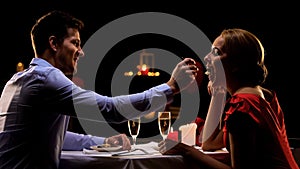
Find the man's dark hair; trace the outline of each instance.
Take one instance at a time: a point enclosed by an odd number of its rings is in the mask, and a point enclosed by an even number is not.
[[[31,30],[31,37],[32,45],[36,53],[36,54],[40,55],[49,47],[48,40],[50,36],[54,36],[57,38],[58,42],[62,42],[68,33],[67,30],[69,28],[73,28],[78,30],[79,31],[83,29],[84,25],[82,21],[67,13],[66,12],[54,10],[46,14],[37,20],[37,21],[34,25]]]

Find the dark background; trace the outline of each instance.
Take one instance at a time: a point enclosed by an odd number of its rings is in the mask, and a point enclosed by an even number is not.
[[[1,5],[2,9],[1,14],[1,38],[2,42],[0,72],[0,91],[2,91],[4,84],[16,70],[16,65],[18,61],[22,61],[26,67],[33,56],[29,33],[32,26],[39,17],[53,9],[59,9],[69,12],[85,22],[85,30],[81,34],[83,43],[96,31],[104,25],[123,16],[139,12],[163,12],[175,15],[184,18],[198,27],[206,34],[208,38],[212,41],[216,38],[223,29],[237,27],[249,30],[258,36],[265,48],[266,54],[266,61],[269,71],[269,75],[265,86],[277,91],[278,98],[285,113],[285,119],[287,131],[289,137],[300,137],[300,126],[298,121],[299,105],[299,91],[298,80],[299,66],[298,62],[299,54],[299,10],[294,3],[287,1],[275,3],[267,3],[251,1],[227,1],[221,3],[217,1],[209,2],[200,1],[193,3],[187,1],[171,2],[139,1],[135,3],[123,2],[97,2],[96,0],[91,2],[87,1],[41,1],[35,2],[31,1],[27,2],[7,2],[6,5]],[[146,44],[142,47],[152,47],[151,44]],[[167,46],[165,49],[171,50]]]

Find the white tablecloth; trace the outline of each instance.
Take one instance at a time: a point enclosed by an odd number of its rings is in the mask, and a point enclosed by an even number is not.
[[[136,145],[136,149],[142,149],[148,152],[148,154],[146,154],[142,151],[139,150],[131,152],[126,151],[104,152],[99,152],[95,150],[89,150],[85,149],[82,151],[63,151],[61,157],[60,165],[59,169],[122,169],[141,169],[139,168],[148,169],[200,169],[194,162],[187,159],[179,155],[161,155],[158,150],[157,142],[148,142],[150,143]],[[213,152],[203,152],[209,154],[217,158],[222,158],[228,154],[225,148],[224,150]],[[118,156],[112,156],[114,154],[123,152],[127,152]],[[201,151],[202,151],[200,147],[196,147]]]

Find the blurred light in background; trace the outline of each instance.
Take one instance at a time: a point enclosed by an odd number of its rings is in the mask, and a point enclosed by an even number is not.
[[[24,70],[24,64],[22,62],[18,62],[16,67],[16,71],[19,72]]]
[[[129,71],[124,73],[124,76],[135,76],[133,75],[142,76],[160,76],[160,73],[154,71],[155,57],[153,53],[146,52],[145,48],[140,54],[139,66],[138,64],[137,67],[138,70],[135,74],[133,71]]]

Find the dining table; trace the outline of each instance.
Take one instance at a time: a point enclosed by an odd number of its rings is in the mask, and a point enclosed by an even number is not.
[[[158,143],[153,141],[141,144],[137,144],[131,151],[125,150],[125,151],[120,148],[108,149],[110,148],[103,148],[91,147],[91,149],[84,149],[81,151],[62,151],[61,156],[60,162],[59,169],[203,169],[198,166],[195,162],[180,155],[162,155],[158,150]],[[195,146],[194,147],[203,152],[219,160],[224,160],[228,159],[229,155],[228,151],[225,149],[223,149],[211,152],[202,151],[201,147]]]

